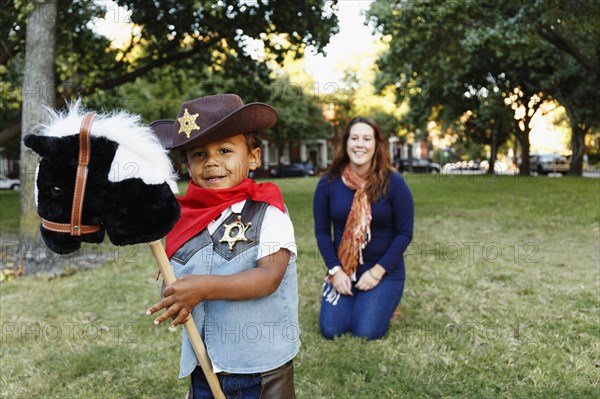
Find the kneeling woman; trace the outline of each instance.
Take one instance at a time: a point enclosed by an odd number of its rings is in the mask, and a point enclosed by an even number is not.
[[[327,174],[320,179],[314,197],[314,217],[315,231],[319,249],[328,269],[323,294],[320,317],[320,326],[323,336],[330,339],[347,332],[369,339],[377,339],[384,336],[389,326],[391,318],[402,297],[405,277],[403,254],[412,239],[414,212],[412,195],[403,177],[392,168],[386,140],[377,124],[369,118],[358,117],[351,120],[345,130],[343,141]]]

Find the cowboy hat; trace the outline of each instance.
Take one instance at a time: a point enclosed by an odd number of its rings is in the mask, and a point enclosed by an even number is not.
[[[254,132],[271,127],[277,122],[278,116],[277,111],[272,107],[266,104],[257,102],[244,105],[240,97],[235,94],[221,94],[203,97],[184,102],[180,107],[176,120],[159,120],[152,122],[149,126],[158,137],[164,148],[181,150],[191,148],[239,134]]]

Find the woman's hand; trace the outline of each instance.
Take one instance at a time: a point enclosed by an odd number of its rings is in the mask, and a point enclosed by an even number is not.
[[[352,290],[352,286],[350,277],[341,269],[333,275],[333,286],[335,290],[339,293],[343,295],[348,295],[353,296]]]
[[[203,276],[199,275],[187,275],[177,279],[173,284],[165,287],[162,291],[163,299],[155,304],[146,311],[146,315],[151,315],[164,308],[166,311],[153,322],[156,326],[169,318],[173,318],[172,327],[185,323],[190,317],[192,309],[196,305],[203,299],[201,293],[202,280]]]
[[[360,279],[356,284],[356,288],[365,291],[370,290],[377,286],[387,271],[381,266],[377,264],[369,269],[361,275]]]

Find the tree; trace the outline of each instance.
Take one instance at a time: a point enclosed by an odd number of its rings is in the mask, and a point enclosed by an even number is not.
[[[57,1],[49,1],[35,1],[33,10],[29,16],[27,27],[27,39],[23,88],[22,132],[30,132],[37,125],[44,121],[45,107],[54,107],[54,61],[55,39],[57,16]],[[35,155],[23,146],[21,150],[21,221],[20,252],[24,255],[35,254],[41,247],[41,239],[37,233],[39,222],[35,212],[34,195],[35,174],[32,168],[37,161]],[[25,272],[30,271],[31,262],[25,262]]]
[[[278,145],[280,154],[283,153],[283,147],[287,144],[298,144],[303,141],[320,138],[324,138],[329,136],[331,131],[331,127],[326,121],[323,116],[318,97],[314,97],[304,92],[303,88],[300,85],[290,82],[287,78],[283,77],[275,81],[271,86],[270,104],[278,110],[280,116],[277,124],[269,130],[268,137]]]
[[[392,8],[386,1],[378,0],[371,5],[370,15],[382,33],[391,35],[390,51],[380,59],[381,74],[380,85],[397,84],[401,96],[410,98],[411,112],[408,117],[415,123],[424,124],[433,106],[442,105],[444,109],[439,116],[448,122],[458,114],[453,108],[463,108],[468,92],[486,86],[491,79],[504,94],[504,101],[520,114],[514,130],[521,145],[522,174],[528,173],[530,121],[543,102],[558,98],[564,106],[580,110],[596,108],[597,101],[592,97],[584,97],[581,90],[566,90],[573,87],[573,81],[564,77],[565,66],[572,70],[571,77],[576,77],[578,87],[593,87],[597,81],[599,28],[597,24],[600,11],[595,3],[589,0],[541,0],[533,2],[505,2],[477,1],[449,2],[439,5],[427,0],[394,2]],[[593,123],[581,121],[583,112],[573,114],[578,119],[572,126],[587,126]],[[584,140],[576,138],[582,135],[574,127],[573,136],[577,141],[573,148],[575,157],[578,152],[576,146]]]
[[[547,0],[543,2],[537,2],[522,12],[521,17],[527,25],[533,28],[543,40],[553,46],[561,58],[552,74],[548,75],[546,81],[547,90],[565,107],[571,127],[571,146],[572,154],[569,175],[581,176],[582,172],[585,137],[595,129],[600,129],[600,114],[597,107],[600,102],[600,94],[596,88],[600,85],[600,49],[598,45],[600,41],[600,26],[598,22],[600,15],[600,8],[597,1],[587,0]]]
[[[494,174],[498,148],[506,143],[515,126],[513,122],[514,120],[514,114],[512,110],[504,105],[500,90],[495,86],[490,89],[482,90],[472,97],[468,107],[468,111],[463,114],[463,120],[459,129],[464,129],[464,136],[474,142],[480,144],[485,144],[490,146],[490,156],[488,160],[488,174]]]
[[[569,71],[573,74],[570,78],[566,77],[562,78],[560,84],[556,86],[556,98],[564,105],[571,127],[571,147],[572,153],[569,175],[581,176],[583,167],[583,157],[585,149],[585,139],[587,135],[591,133],[593,129],[600,129],[600,114],[595,106],[590,105],[591,100],[596,104],[600,104],[600,94],[596,88],[600,85],[600,79],[594,79],[593,85],[588,85],[580,81],[577,71],[582,69],[577,67],[566,67],[565,72]]]
[[[459,121],[470,105],[470,99],[483,89],[492,87],[502,93],[505,101],[498,96],[499,101],[516,109],[525,107],[526,111],[516,124],[520,127],[518,136],[522,145],[523,173],[528,170],[529,132],[531,127],[528,121],[547,96],[522,76],[523,69],[531,73],[526,78],[543,72],[542,68],[533,66],[529,59],[522,57],[512,49],[516,45],[523,46],[529,43],[527,37],[515,35],[509,36],[503,20],[495,17],[494,12],[498,5],[486,2],[453,2],[438,6],[428,1],[400,2],[391,8],[383,6],[383,2],[374,2],[370,14],[384,34],[391,34],[390,51],[379,60],[382,72],[379,85],[394,84],[398,87],[401,98],[409,98],[410,110],[408,117],[414,125],[425,130],[432,109],[439,106],[438,118],[447,125]]]
[[[22,134],[29,133],[40,115],[42,105],[62,107],[65,101],[75,96],[87,96],[117,88],[167,66],[214,73],[237,81],[235,89],[248,92],[256,89],[255,82],[269,82],[269,62],[279,63],[287,53],[294,53],[299,57],[307,45],[312,45],[319,49],[327,43],[331,34],[337,31],[337,18],[332,11],[335,1],[313,0],[291,4],[282,0],[251,2],[232,0],[199,3],[191,0],[154,2],[122,1],[117,2],[122,8],[109,9],[116,20],[130,19],[134,27],[129,38],[122,47],[95,32],[90,22],[104,15],[107,3],[90,0],[82,0],[77,2],[35,2],[35,9],[30,10],[31,3],[17,2],[2,10],[2,17],[8,16],[11,22],[0,29],[7,34],[0,51],[2,88],[8,88],[8,94],[3,95],[2,106],[10,106],[15,119],[19,120],[19,112],[14,107],[20,96],[19,74],[17,69],[24,58],[26,66],[23,78],[23,117]],[[38,229],[33,201],[31,172],[36,162],[25,153],[21,160],[22,178],[27,182],[21,195],[22,215],[21,233],[22,237],[21,249],[27,250]],[[1,120],[0,138],[15,134],[15,120]],[[249,43],[261,43],[264,50],[257,56],[250,51]],[[26,271],[35,271],[37,265],[26,266]],[[32,11],[27,24],[23,16]],[[10,104],[4,98],[15,99]],[[130,12],[126,17],[123,10]],[[27,38],[23,33],[27,28]]]
[[[166,65],[202,69],[206,66],[228,77],[243,76],[251,80],[258,79],[268,83],[269,70],[263,65],[268,62],[280,62],[288,52],[300,57],[308,44],[320,49],[326,45],[331,34],[337,32],[337,18],[333,12],[336,1],[324,0],[311,0],[292,4],[283,0],[252,2],[236,0],[222,0],[218,2],[199,2],[191,0],[151,2],[119,1],[115,5],[91,0],[82,0],[77,2],[59,2],[58,17],[57,48],[55,60],[57,81],[57,105],[74,96],[87,96],[99,90],[109,90],[130,82]],[[2,28],[6,38],[0,51],[0,59],[9,71],[17,68],[22,57],[25,23],[19,16],[24,14],[27,2],[17,2],[3,12],[12,23]],[[129,38],[119,45],[96,32],[91,23],[106,14],[106,19],[132,23],[134,28]],[[254,42],[263,48],[263,54],[258,57],[249,50]],[[0,132],[0,141],[7,133],[6,128],[13,124],[9,120]]]

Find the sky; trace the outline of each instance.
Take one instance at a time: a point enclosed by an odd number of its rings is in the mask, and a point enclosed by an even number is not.
[[[306,52],[305,57],[305,67],[308,73],[313,76],[320,85],[324,85],[328,82],[336,82],[340,80],[341,76],[341,65],[352,58],[357,57],[369,50],[377,39],[373,36],[369,27],[364,25],[364,17],[360,12],[367,10],[372,0],[339,0],[337,6],[337,14],[339,22],[339,33],[335,35],[331,38],[329,43],[325,48],[326,56],[315,53],[314,48]]]

